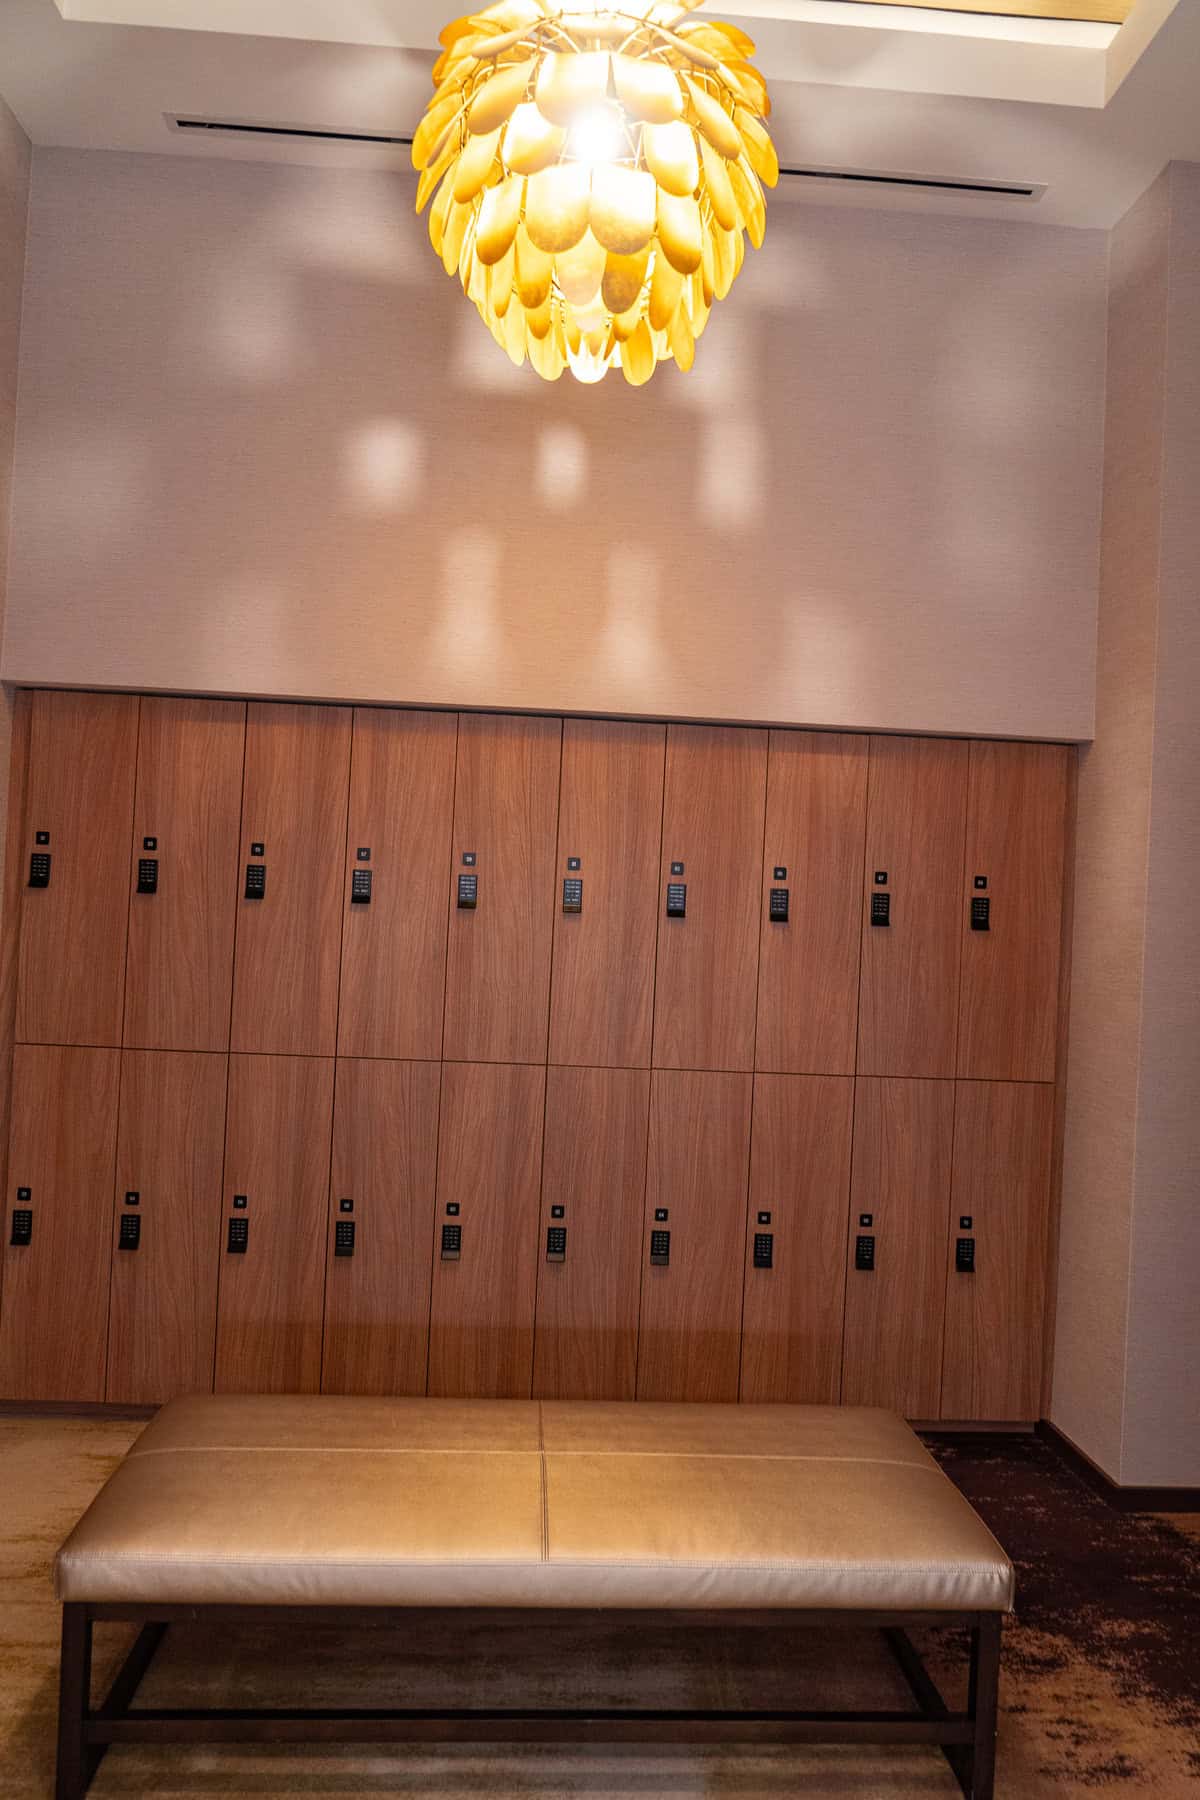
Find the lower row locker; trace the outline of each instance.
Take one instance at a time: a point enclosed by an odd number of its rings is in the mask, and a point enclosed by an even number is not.
[[[0,1399],[103,1401],[110,1267],[110,1234],[120,1061],[119,1050],[18,1044],[14,1052],[9,1157],[9,1206],[0,1293]]]
[[[635,1397],[641,1246],[650,1073],[641,1069],[552,1067],[548,1070],[537,1293],[533,1391],[537,1398],[630,1400]]]
[[[111,1224],[112,1262],[108,1336],[107,1401],[128,1404],[158,1404],[175,1395],[212,1389],[217,1293],[223,1138],[227,1075],[227,1056],[209,1053],[126,1051],[122,1058],[115,1192]]]
[[[955,1087],[952,1081],[893,1078],[858,1078],[856,1085],[846,1289],[842,1403],[886,1407],[909,1418],[929,1420],[939,1416],[945,1283],[946,1224],[950,1199]]]
[[[637,1387],[638,1399],[689,1401],[736,1401],[738,1397],[745,1224],[753,1078],[750,1074],[656,1070],[652,1078],[646,1191]]]
[[[221,1242],[215,1384],[217,1392],[316,1392],[320,1387],[325,1250],[333,1093],[334,1059],[269,1055],[231,1055],[223,1180],[225,1209]]]
[[[957,1083],[950,1227],[946,1280],[945,1337],[940,1417],[950,1420],[1031,1421],[1040,1416],[1048,1207],[1051,1169],[1054,1089],[1048,1084],[966,1081]]]
[[[745,1402],[836,1403],[840,1395],[845,1276],[845,1218],[850,1179],[854,1084],[850,1077],[761,1075],[755,1077],[749,1201],[746,1234],[740,1399]]]
[[[326,1267],[322,1391],[329,1393],[421,1395],[425,1393],[430,1299],[430,1227],[435,1195],[440,1064],[429,1062],[340,1059],[337,1065]]]
[[[435,1397],[528,1398],[531,1390],[537,1270],[537,1232],[546,1072],[545,1065],[446,1063],[442,1071],[436,1211],[434,1225],[428,1392]]]

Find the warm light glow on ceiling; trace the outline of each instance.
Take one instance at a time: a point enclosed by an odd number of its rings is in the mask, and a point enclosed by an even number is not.
[[[758,247],[766,225],[762,184],[775,185],[779,166],[763,122],[770,104],[750,39],[734,25],[688,17],[698,1],[632,0],[631,7],[530,0],[503,0],[445,28],[434,74],[435,91],[412,143],[420,211],[433,195],[429,234],[448,274],[456,274],[499,344],[518,366],[527,358],[538,374],[553,381],[566,369],[590,383],[618,365],[631,384],[642,385],[663,359],[688,369],[714,300],[725,298],[743,263],[745,232]]]

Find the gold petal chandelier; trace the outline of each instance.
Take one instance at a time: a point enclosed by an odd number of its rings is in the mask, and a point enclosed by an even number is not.
[[[429,237],[448,274],[456,274],[493,335],[518,367],[527,358],[540,376],[555,381],[567,367],[581,381],[594,382],[619,365],[630,384],[643,385],[662,359],[688,369],[714,300],[725,298],[743,263],[745,232],[760,247],[766,223],[763,184],[774,186],[779,166],[763,121],[771,106],[750,38],[731,24],[688,17],[699,2],[560,6],[553,0],[501,0],[443,29],[443,51],[433,70],[435,91],[412,142],[419,213],[430,199]]]

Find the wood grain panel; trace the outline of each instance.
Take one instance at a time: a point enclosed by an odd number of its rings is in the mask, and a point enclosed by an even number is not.
[[[240,867],[235,871],[238,897],[231,1045],[242,1052],[332,1055],[336,1047],[341,923],[341,884],[347,811],[352,713],[350,708],[251,703],[247,715]],[[244,891],[245,864],[263,860],[267,871],[264,897],[247,900]],[[252,857],[251,845],[263,843],[264,857]]]
[[[864,735],[774,731],[770,732],[762,889],[756,1063],[760,1070],[850,1074],[855,1072],[860,948],[859,897],[861,892],[869,741]],[[769,889],[782,885],[789,889],[788,922],[772,923],[769,917]],[[786,867],[787,877],[775,879],[775,867]]]
[[[444,1056],[450,1060],[542,1062],[546,1061],[553,908],[554,857],[562,723],[559,719],[463,714],[459,728],[445,1007]],[[478,904],[473,911],[456,906],[457,877],[465,872],[478,876]],[[464,867],[463,853],[476,854],[473,870]]]
[[[941,1417],[958,1420],[1033,1421],[1040,1415],[1043,1317],[1047,1254],[1047,1219],[1053,1135],[1054,1092],[1050,1085],[967,1081],[957,1083],[951,1203],[946,1264],[946,1300]],[[975,1274],[957,1273],[954,1246],[959,1235],[975,1237]],[[974,1221],[970,1228],[959,1225],[964,1216]]]
[[[635,1397],[643,1205],[644,1201],[650,1074],[637,1068],[549,1068],[547,1084],[533,1389],[536,1398],[631,1399]],[[557,1224],[567,1231],[566,1261],[546,1261],[547,1230]],[[552,1217],[555,1206],[563,1208],[561,1220]]]
[[[962,961],[958,1040],[958,1074],[975,1079],[1048,1082],[1054,1080],[1069,749],[1059,745],[974,742],[970,743],[966,843],[960,906]],[[970,915],[976,877],[988,880],[989,930],[970,930]]]
[[[224,1054],[126,1051],[122,1058],[119,1132],[110,1235],[112,1254],[106,1399],[113,1403],[156,1404],[182,1393],[212,1391],[219,1258],[227,1061]],[[118,1248],[121,1215],[134,1213],[140,1220],[140,1241],[135,1251]],[[140,1196],[136,1209],[124,1204],[131,1190]]]
[[[954,1075],[961,931],[958,903],[965,825],[968,745],[951,740],[875,737],[871,738],[864,879],[858,1061],[859,1074],[933,1077]],[[890,894],[890,927],[870,926],[871,896],[876,893]],[[876,872],[887,875],[886,883],[875,883]]]
[[[112,1049],[18,1045],[14,1055],[7,1206],[4,1218],[2,1305],[0,1312],[0,1399],[103,1401],[110,1270],[110,1227],[117,1121],[120,1051]],[[32,1242],[24,1247],[10,1245],[12,1207],[33,1210]],[[31,1189],[28,1201],[16,1194],[21,1186]]]
[[[537,1236],[546,1069],[543,1065],[446,1063],[443,1067],[436,1213],[433,1238],[433,1271],[428,1394],[477,1398],[530,1396],[537,1269]],[[461,1225],[462,1247],[459,1261],[443,1260],[440,1253],[442,1226]]]
[[[133,807],[138,711],[137,696],[40,691],[33,695],[23,867],[34,848],[48,850],[52,859],[50,885],[43,889],[23,888],[16,1030],[17,1041],[99,1046],[121,1044],[128,906],[129,838]],[[37,832],[49,832],[49,844],[37,846]]]
[[[141,703],[130,881],[129,938],[125,991],[124,1043],[142,1048],[216,1051],[228,1048],[236,903],[233,879],[237,866],[246,712],[244,703],[147,697]],[[158,892],[137,894],[137,863],[145,855],[159,861]],[[157,849],[145,849],[146,837],[157,839]]]
[[[938,1417],[941,1378],[945,1271],[945,1231],[950,1195],[954,1097],[953,1082],[860,1078],[856,1084],[852,1182],[848,1236],[842,1403],[886,1406],[910,1418],[930,1419]],[[862,1232],[876,1236],[876,1269],[871,1273],[855,1270],[855,1239]],[[859,1224],[862,1214],[871,1214],[871,1225]]]
[[[342,949],[338,1047],[341,1056],[428,1059],[441,1055],[447,929],[445,878],[451,842],[458,715],[359,708],[355,710],[343,898]],[[351,904],[351,876],[356,869],[373,873],[370,905]],[[371,852],[365,860],[358,857],[360,847]]]
[[[694,1401],[736,1401],[738,1393],[744,1245],[753,1077],[738,1073],[655,1071],[652,1079],[637,1384],[638,1399]],[[651,1230],[670,1229],[670,1265],[650,1266]],[[669,1218],[657,1222],[655,1212],[665,1208]]]
[[[754,1067],[755,992],[759,941],[758,903],[765,806],[767,735],[765,731],[672,725],[668,727],[661,863],[653,1060],[656,1067],[736,1070]],[[672,878],[687,882],[687,911],[684,919],[665,917],[666,886]],[[684,875],[671,877],[671,863],[683,862]]]
[[[565,720],[563,734],[549,1055],[552,1064],[646,1067],[650,1061],[656,937],[655,885],[661,842],[665,727],[615,721]],[[561,885],[571,857],[580,857],[584,910],[572,915],[561,911]]]
[[[333,1059],[236,1055],[230,1057],[224,1184],[224,1213],[220,1228],[220,1264],[215,1388],[217,1392],[316,1392],[320,1386],[323,1301],[334,1072]],[[230,1217],[248,1221],[248,1248],[242,1255],[227,1252],[227,1225]],[[235,1194],[248,1197],[244,1210],[232,1206]]]
[[[329,1393],[421,1395],[425,1393],[430,1299],[430,1228],[435,1204],[440,1067],[437,1063],[339,1059],[337,1066],[327,1256],[322,1391]],[[353,1254],[335,1256],[336,1225],[347,1220],[356,1225]],[[341,1211],[342,1199],[352,1200],[352,1212]],[[440,912],[442,869],[437,882]]]
[[[760,1075],[755,1076],[749,1203],[746,1232],[740,1399],[748,1402],[837,1403],[840,1397],[845,1274],[845,1223],[850,1180],[854,1082],[846,1077]],[[769,1269],[754,1267],[753,1246],[756,1233],[771,1233],[773,1266]]]

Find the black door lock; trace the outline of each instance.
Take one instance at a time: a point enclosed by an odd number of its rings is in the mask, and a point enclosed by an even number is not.
[[[361,869],[355,868],[352,873],[350,901],[352,905],[369,905],[372,897],[372,871],[368,869]]]
[[[789,914],[789,889],[785,887],[772,887],[769,891],[769,918],[771,922],[788,922]]]
[[[441,1231],[441,1247],[440,1254],[441,1260],[459,1260],[461,1255],[462,1225],[449,1225],[443,1224]]]
[[[31,1242],[33,1217],[32,1210],[27,1208],[13,1209],[10,1244],[14,1246],[28,1246]]]
[[[686,907],[687,885],[683,882],[669,882],[666,891],[666,916],[670,918],[684,918],[686,914]]]
[[[670,1230],[652,1230],[650,1240],[650,1261],[653,1266],[665,1266],[669,1264],[670,1248]]]
[[[247,863],[245,873],[245,882],[244,897],[248,900],[261,899],[265,897],[265,881],[266,873],[265,864]]]
[[[955,1260],[956,1272],[975,1274],[975,1237],[958,1237],[956,1241],[956,1253]]]
[[[890,894],[886,892],[871,892],[870,923],[872,927],[890,927]]]
[[[136,890],[138,894],[153,894],[157,893],[159,864],[157,857],[139,858]]]
[[[457,906],[461,909],[473,909],[477,907],[478,885],[478,876],[474,874],[459,874],[457,885]]]
[[[354,1255],[355,1243],[355,1224],[353,1220],[337,1219],[335,1223],[335,1244],[334,1251],[335,1257],[348,1257]]]
[[[41,852],[32,852],[30,858],[30,871],[27,885],[31,888],[46,888],[50,885],[51,857],[49,853]]]
[[[970,916],[970,927],[972,931],[988,931],[990,927],[990,897],[986,895],[975,895],[971,897]]]
[[[552,1262],[565,1262],[567,1233],[565,1226],[547,1226],[546,1249],[546,1260]]]
[[[248,1220],[244,1218],[230,1218],[228,1221],[227,1254],[246,1254],[248,1246]]]
[[[857,1271],[875,1272],[875,1237],[871,1235],[858,1235],[856,1239],[855,1267]]]
[[[140,1239],[141,1217],[137,1212],[124,1213],[120,1218],[118,1248],[122,1250],[135,1250],[139,1247]]]
[[[582,913],[582,893],[583,883],[581,877],[568,877],[563,879],[562,888],[562,909],[564,913]]]
[[[754,1268],[769,1269],[773,1267],[773,1234],[768,1232],[755,1233],[753,1244],[753,1264]]]

